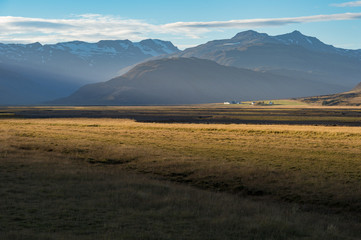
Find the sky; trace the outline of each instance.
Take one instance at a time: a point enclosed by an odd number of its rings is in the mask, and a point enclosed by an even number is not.
[[[127,39],[135,41],[151,38],[166,40],[170,41],[181,49],[205,43],[212,40],[230,38],[239,32],[251,29],[271,35],[283,34],[297,30],[308,36],[314,36],[326,43],[338,47],[352,49],[361,49],[361,1],[323,0],[186,0],[179,1],[171,0],[100,0],[0,0],[0,43],[29,43],[38,42],[45,44],[77,40],[81,41],[94,42],[101,40],[108,40]]]

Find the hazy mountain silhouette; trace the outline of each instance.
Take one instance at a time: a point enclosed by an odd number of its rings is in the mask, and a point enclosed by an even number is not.
[[[2,94],[0,97],[0,104],[36,104],[53,99],[69,95],[81,86],[90,83],[104,81],[119,75],[119,71],[124,68],[146,60],[158,55],[173,53],[179,51],[171,42],[150,39],[135,43],[127,40],[105,41],[100,41],[97,43],[89,43],[77,41],[46,45],[41,45],[40,43],[28,44],[0,44],[0,90]]]
[[[107,80],[112,77],[117,76],[118,71],[125,67],[135,64],[155,56],[177,52],[180,51],[170,42],[152,39],[148,39],[140,42],[132,42],[128,40],[105,40],[94,43],[90,43],[78,41],[60,43],[56,44],[42,45],[40,43],[28,44],[0,44],[0,62],[11,64],[21,65],[38,69],[44,69],[55,72],[65,72],[73,76],[83,78],[86,82],[102,81]]]
[[[274,73],[255,71],[233,67],[229,67],[221,65],[209,60],[193,58],[170,58],[168,59],[155,60],[140,64],[124,75],[110,80],[106,82],[86,85],[67,98],[62,99],[52,102],[52,104],[87,105],[144,105],[167,104],[188,104],[199,103],[222,102],[226,100],[240,100],[265,99],[286,98],[298,96],[308,96],[332,91],[336,93],[338,86],[305,79],[285,77]]]
[[[81,86],[78,81],[81,81],[75,78],[63,74],[37,70],[20,66],[17,66],[0,63],[0,105],[25,105],[38,104],[51,99],[58,98],[69,95],[69,93],[73,92]]]

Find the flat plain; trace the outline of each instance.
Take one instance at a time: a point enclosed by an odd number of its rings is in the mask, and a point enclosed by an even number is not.
[[[8,117],[15,118],[101,118],[132,119],[141,122],[187,123],[212,123],[229,124],[233,123],[238,124],[276,124],[299,125],[312,125],[361,126],[361,114],[360,107],[345,106],[343,107],[324,107],[315,105],[311,105],[295,100],[277,100],[273,101],[273,105],[268,105],[266,101],[258,102],[266,105],[251,106],[249,103],[228,105],[220,104],[210,104],[178,106],[95,106],[91,107],[87,106],[72,107],[68,106],[58,107],[60,106],[50,107],[43,106],[37,107],[0,107],[0,117],[4,118]]]
[[[304,105],[254,106],[197,105],[193,106],[129,107],[5,107],[0,109],[0,131],[1,189],[3,197],[1,205],[0,230],[5,236],[19,239],[28,234],[47,239],[80,238],[89,239],[96,235],[105,239],[117,235],[119,239],[322,239],[360,239],[361,193],[361,108],[316,107]]]

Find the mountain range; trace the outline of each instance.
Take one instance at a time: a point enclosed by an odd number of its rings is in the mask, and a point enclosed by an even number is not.
[[[286,76],[299,75],[304,75],[309,79],[322,82],[335,84],[340,86],[340,91],[353,88],[360,81],[361,71],[361,50],[348,50],[334,47],[323,43],[315,37],[306,36],[297,31],[283,35],[271,36],[251,30],[239,33],[230,39],[211,41],[205,44],[190,48],[184,51],[173,54],[173,56],[186,57],[194,57],[211,60],[223,65],[252,69],[277,71],[280,75],[284,69]]]
[[[83,85],[96,82],[104,81],[119,75],[121,70],[132,65],[136,64],[156,56],[173,53],[180,51],[171,42],[152,39],[148,39],[140,42],[132,42],[128,40],[100,41],[96,43],[91,43],[76,41],[45,45],[39,43],[29,44],[0,44],[0,94],[0,104],[4,105],[9,104],[38,104],[45,101],[66,96],[70,94]]]
[[[269,72],[263,72],[221,65],[213,61],[196,58],[167,58],[163,59],[149,61],[138,65],[127,73],[121,76],[105,82],[87,85],[81,88],[69,97],[52,102],[52,104],[79,105],[156,105],[179,104],[208,103],[212,103],[235,100],[240,101],[252,99],[271,99],[275,97],[282,98],[299,97],[307,95],[313,95],[321,93],[326,94],[324,89],[337,91],[338,86],[313,81],[299,78],[291,78]]]
[[[252,30],[237,33],[232,39],[214,40],[192,48],[189,48],[182,52],[179,52],[178,56],[188,57],[192,56],[202,58],[214,54],[219,51],[240,50],[245,50],[241,48],[247,48],[253,46],[258,46],[268,44],[275,44],[293,46],[298,46],[311,51],[328,53],[342,55],[361,59],[361,50],[352,50],[339,48],[333,47],[335,46],[325,44],[315,37],[307,36],[296,30],[290,33],[275,36],[271,36],[265,33],[259,33]]]
[[[49,88],[47,93],[55,92],[52,83],[57,84],[58,93],[52,93],[52,99],[64,97],[55,101],[50,101],[51,104],[84,105],[134,105],[175,104],[219,102],[230,100],[245,100],[270,99],[331,94],[348,91],[361,81],[361,50],[350,50],[333,47],[322,42],[316,38],[304,35],[298,31],[276,36],[271,36],[251,30],[239,33],[230,39],[216,40],[182,51],[178,50],[172,43],[159,40],[145,40],[138,43],[127,41],[101,41],[97,43],[72,42],[50,45],[32,44],[26,45],[0,44],[0,92],[7,92],[6,88],[14,90],[31,82],[28,88],[30,93],[34,91],[30,86],[40,89],[46,84]],[[0,99],[1,103],[10,104],[5,101],[16,95],[9,94]],[[43,102],[51,100],[48,95],[39,93]],[[16,97],[10,101],[23,104],[26,98],[16,101]],[[20,95],[28,93],[19,89]],[[91,83],[80,88],[75,90],[86,83]]]

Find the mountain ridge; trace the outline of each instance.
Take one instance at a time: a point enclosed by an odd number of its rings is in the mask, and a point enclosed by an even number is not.
[[[116,76],[118,71],[124,68],[151,58],[157,56],[173,53],[180,51],[171,42],[154,39],[148,39],[138,42],[132,42],[128,40],[102,40],[95,43],[91,43],[80,41],[65,42],[54,44],[47,44],[43,45],[39,43],[25,44],[0,44],[0,61],[9,64],[25,65],[28,67],[39,69],[45,68],[52,71],[61,73],[65,71],[69,74],[84,79],[85,82],[90,82],[105,81],[112,77]]]
[[[229,39],[212,40],[204,44],[198,45],[198,46],[186,49],[183,52],[202,46],[209,44],[214,46],[214,44],[218,45],[219,43],[224,44],[230,43],[234,43],[233,48],[238,47],[246,47],[253,44],[260,43],[274,43],[290,45],[298,45],[310,50],[330,52],[338,54],[343,54],[348,56],[352,56],[361,59],[361,49],[357,49],[355,50],[339,48],[324,43],[317,38],[311,36],[307,36],[303,34],[299,31],[295,30],[289,33],[272,36],[265,33],[260,33],[251,29],[246,31],[240,32],[233,37]]]
[[[267,34],[251,30],[237,33],[234,38],[210,41],[195,47],[186,49],[181,52],[172,54],[171,57],[194,57],[211,60],[223,65],[258,70],[276,71],[284,69],[307,73],[312,73],[318,76],[322,82],[327,83],[339,84],[344,89],[350,89],[358,83],[361,72],[361,50],[350,50],[338,48],[326,44],[314,37],[305,36],[298,31],[281,35],[271,36]]]
[[[0,72],[0,88],[3,94],[0,100],[0,105],[17,105],[40,104],[45,101],[67,96],[83,85],[90,83],[105,81],[119,75],[119,71],[125,68],[160,55],[167,54],[179,51],[171,42],[154,39],[148,39],[133,43],[128,40],[102,40],[96,43],[89,43],[81,41],[76,41],[53,44],[47,44],[43,45],[39,43],[25,44],[0,44],[0,64],[6,69],[11,69],[12,73],[5,74],[5,71]],[[26,82],[32,83],[31,88]]]
[[[54,94],[54,99],[67,96],[71,93],[69,89],[75,90],[85,84],[98,82],[98,87],[105,89],[110,86],[118,88],[116,95],[109,87],[110,95],[104,103],[113,103],[109,99],[118,99],[114,104],[133,104],[127,100],[132,99],[138,104],[141,92],[150,98],[142,104],[162,103],[160,104],[178,103],[165,98],[161,100],[161,95],[178,96],[178,100],[183,98],[171,88],[167,89],[173,91],[173,95],[164,91],[160,92],[149,84],[143,76],[147,76],[154,82],[162,82],[162,85],[179,84],[173,80],[177,79],[183,88],[193,92],[193,96],[189,96],[193,102],[201,102],[205,100],[195,96],[194,89],[188,89],[190,85],[196,86],[203,97],[210,95],[205,90],[210,90],[214,96],[218,94],[207,85],[212,84],[217,85],[219,81],[233,81],[233,86],[244,88],[233,74],[238,73],[242,77],[251,75],[255,77],[254,88],[262,82],[260,95],[253,91],[250,97],[243,92],[244,96],[249,98],[264,97],[268,98],[287,97],[299,97],[301,93],[306,96],[329,94],[348,91],[360,82],[361,70],[361,50],[350,50],[338,48],[326,44],[314,37],[307,36],[298,31],[275,36],[250,30],[236,34],[232,39],[214,40],[180,52],[171,42],[154,39],[147,39],[134,43],[128,40],[102,40],[95,43],[76,41],[43,45],[39,43],[25,44],[0,44],[0,67],[10,64],[12,69],[18,69],[25,73],[12,77],[20,83],[24,80],[31,82],[45,91],[40,92],[33,89],[28,93],[22,89],[18,90],[34,99],[34,94],[48,96],[46,92],[54,92],[55,85],[68,92],[62,90],[62,95]],[[3,80],[0,72],[0,90],[9,89],[15,90],[15,85],[21,88],[21,84],[11,83],[8,78]],[[272,94],[263,94],[268,91],[262,87],[270,84],[260,80],[261,76],[265,79],[272,79],[273,83],[270,87]],[[121,73],[127,73],[118,78],[123,79],[122,84],[128,82],[120,89],[117,84],[112,85]],[[189,64],[183,58],[187,58],[206,72],[202,73]],[[227,96],[222,94],[217,98],[207,98],[212,101],[224,101]],[[171,65],[165,62],[175,62],[173,58],[182,58],[178,62],[179,66]],[[143,90],[147,88],[153,89],[159,96]],[[130,79],[139,85],[130,89]],[[248,78],[245,83],[251,89],[252,79]],[[295,86],[300,87],[304,90],[300,93],[294,90]],[[122,101],[119,101],[119,93],[125,94]],[[218,69],[224,74],[215,73],[212,68]],[[70,83],[65,88],[61,86],[61,82]],[[281,89],[289,91],[276,93],[275,89]],[[205,85],[205,76],[212,81]],[[150,74],[152,71],[158,74],[158,78]],[[157,59],[166,59],[161,62],[153,62]],[[207,72],[213,72],[213,76],[209,76]],[[276,82],[275,76],[282,80]],[[141,79],[143,89],[139,88]],[[6,47],[10,51],[1,51]],[[33,82],[36,77],[41,80]],[[141,68],[148,69],[144,73]],[[88,85],[82,89],[90,89]],[[7,104],[0,100],[0,104]],[[193,57],[201,59],[196,61]],[[250,75],[246,70],[252,71]],[[30,78],[25,75],[34,76]],[[294,84],[293,88],[290,83]]]
[[[138,65],[127,73],[121,76],[102,83],[90,84],[81,88],[69,97],[51,102],[49,104],[70,105],[165,105],[191,104],[217,102],[232,100],[242,101],[247,100],[286,98],[297,95],[302,96],[319,92],[337,91],[337,87],[330,84],[329,85],[321,83],[315,81],[294,79],[271,73],[250,70],[224,66],[213,61],[195,58],[167,58],[149,61]]]

